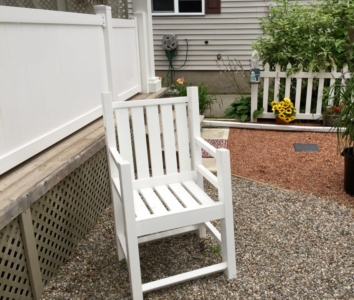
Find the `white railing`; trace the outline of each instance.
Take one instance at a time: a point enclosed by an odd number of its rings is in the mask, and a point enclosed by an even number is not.
[[[301,120],[314,120],[320,118],[322,115],[322,99],[326,79],[329,83],[329,87],[334,84],[336,79],[340,78],[344,74],[345,78],[348,78],[349,74],[347,73],[348,68],[344,67],[342,71],[338,71],[334,67],[331,72],[319,71],[321,72],[312,72],[312,67],[308,72],[304,72],[302,69],[297,73],[286,76],[287,71],[282,71],[279,65],[276,66],[275,70],[270,71],[269,64],[265,64],[264,71],[260,71],[260,76],[263,80],[263,104],[264,112],[257,117],[260,118],[275,118],[273,111],[268,111],[269,103],[273,100],[278,101],[279,90],[280,90],[281,79],[285,79],[285,97],[290,98],[293,102],[297,111],[296,119]],[[253,113],[257,108],[258,88],[258,84],[252,84],[251,89],[251,112]],[[307,80],[307,86],[305,110],[304,112],[300,112],[301,93],[303,80]],[[318,84],[316,100],[316,106],[315,111],[311,111],[311,106],[313,99],[313,85],[314,79],[318,79]],[[296,84],[292,87],[296,89],[295,100],[290,97],[290,91],[293,83],[292,78],[296,79]],[[274,95],[272,99],[268,99],[269,89],[273,86],[274,88]],[[291,67],[290,63],[287,68],[288,69],[292,68]],[[256,121],[253,117],[251,121]]]
[[[110,8],[102,6],[96,7],[96,15],[91,15],[0,6],[0,174],[3,173],[88,124],[102,115],[101,104],[101,93],[105,91],[113,91],[115,101],[124,101],[140,91],[139,63],[136,20],[112,20]]]

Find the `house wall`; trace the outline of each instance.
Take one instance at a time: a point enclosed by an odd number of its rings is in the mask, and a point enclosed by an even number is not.
[[[162,37],[166,34],[173,34],[178,36],[179,42],[178,55],[174,58],[173,63],[176,68],[183,65],[186,56],[187,44],[185,40],[187,38],[189,46],[187,61],[185,66],[180,70],[176,72],[175,79],[183,76],[186,80],[199,83],[203,82],[209,85],[212,91],[218,93],[234,93],[235,91],[227,81],[225,77],[220,74],[220,70],[217,64],[217,55],[221,54],[222,59],[234,58],[241,61],[244,69],[249,70],[249,62],[252,52],[252,44],[262,33],[259,23],[259,18],[267,16],[271,0],[256,1],[254,0],[221,0],[221,14],[207,14],[204,16],[168,16],[164,17],[158,16],[153,17],[153,25],[155,56],[155,66],[157,76],[165,77],[168,69],[168,61],[164,51],[161,46]],[[128,8],[129,16],[133,17],[132,0],[128,0]],[[303,2],[308,2],[308,0],[299,0]],[[208,40],[208,44],[204,43]]]
[[[243,65],[247,68],[252,51],[251,45],[262,32],[260,28],[258,18],[266,16],[268,12],[270,1],[251,1],[221,0],[221,14],[207,14],[203,16],[185,16],[181,17],[169,16],[163,17],[159,16],[153,17],[154,47],[155,45],[155,64],[156,70],[167,70],[168,66],[168,62],[164,51],[161,46],[162,37],[166,34],[173,34],[178,36],[179,42],[178,54],[173,61],[176,67],[181,66],[185,60],[187,47],[186,38],[188,41],[188,55],[186,64],[182,70],[211,70],[218,71],[219,69],[216,62],[218,54],[221,54],[222,58],[226,59],[227,57],[240,59]],[[132,0],[128,0],[129,15],[132,15]],[[208,44],[204,43],[208,40]]]

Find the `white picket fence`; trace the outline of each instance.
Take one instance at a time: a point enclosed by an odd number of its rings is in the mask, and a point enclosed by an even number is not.
[[[101,92],[112,91],[115,101],[123,101],[141,91],[140,84],[139,55],[136,20],[115,20],[111,18],[111,9],[103,6],[96,7],[96,15],[91,15],[31,9],[0,6],[0,174],[3,173],[88,124],[102,115],[101,102]]]
[[[285,97],[290,98],[290,91],[292,82],[291,79],[296,78],[296,94],[295,99],[291,99],[294,104],[297,111],[296,119],[301,120],[314,120],[320,118],[322,115],[322,99],[325,81],[328,80],[331,87],[334,84],[336,79],[340,78],[344,73],[344,78],[349,78],[348,67],[344,67],[342,71],[337,71],[337,68],[333,68],[331,72],[319,71],[321,72],[313,72],[311,67],[308,72],[304,72],[302,69],[297,73],[287,76],[285,71],[281,71],[280,65],[276,66],[275,70],[271,71],[268,63],[264,65],[264,71],[260,71],[260,77],[263,78],[263,104],[264,112],[257,117],[260,118],[275,118],[273,111],[268,111],[268,104],[273,100],[279,101],[278,97],[281,81],[279,80],[285,78]],[[251,84],[251,110],[252,114],[257,108],[258,90],[258,84]],[[303,80],[307,80],[307,90],[306,97],[305,112],[300,112],[301,90]],[[317,100],[315,112],[311,112],[311,106],[313,98],[313,83],[314,79],[318,79]],[[268,98],[269,90],[272,85],[274,86],[274,97],[271,99]],[[287,69],[291,68],[291,64],[288,64]],[[256,121],[252,115],[252,122]],[[344,80],[342,77],[342,82],[344,85]]]

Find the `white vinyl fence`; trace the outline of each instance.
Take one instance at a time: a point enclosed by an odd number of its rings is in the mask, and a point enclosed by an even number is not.
[[[3,173],[81,128],[101,116],[101,93],[109,90],[113,92],[115,102],[127,99],[140,91],[139,63],[136,20],[112,20],[109,7],[100,6],[96,7],[96,15],[91,15],[10,7],[0,6],[0,174]]]
[[[330,87],[334,84],[336,79],[340,78],[343,74],[346,79],[349,75],[347,72],[348,68],[346,66],[342,71],[338,71],[334,67],[331,72],[326,72],[322,71],[318,72],[312,72],[312,68],[307,72],[302,71],[302,69],[297,73],[287,76],[286,71],[282,71],[279,65],[276,66],[275,70],[271,71],[270,70],[269,64],[265,64],[264,71],[260,71],[260,76],[263,80],[263,104],[264,112],[257,117],[260,118],[276,118],[272,110],[268,111],[268,105],[273,100],[279,101],[278,96],[280,88],[281,80],[285,78],[285,97],[290,98],[294,104],[297,111],[296,119],[303,120],[314,120],[320,118],[322,115],[322,99],[325,83],[325,81],[328,81]],[[251,89],[251,112],[253,113],[257,108],[258,84],[252,84]],[[301,92],[303,80],[307,80],[307,87],[305,111],[300,113]],[[313,87],[314,79],[318,79],[318,87],[315,89],[317,98],[315,111],[311,111],[311,106],[313,99]],[[296,84],[293,86],[296,90],[295,100],[290,97],[290,91],[293,83],[292,78],[296,78]],[[268,97],[270,87],[274,87],[274,98],[270,99]],[[292,68],[291,67],[290,63],[287,68],[288,69]],[[252,121],[256,121],[253,118]]]

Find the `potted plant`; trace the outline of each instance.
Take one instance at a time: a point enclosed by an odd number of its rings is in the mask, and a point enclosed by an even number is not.
[[[337,105],[336,104],[330,105],[327,106],[325,111],[323,113],[323,120],[324,126],[328,126],[333,127],[335,120],[337,120],[339,118],[340,114],[340,112],[344,104],[342,102]]]
[[[339,118],[340,114],[340,112],[344,104],[343,103],[341,99],[342,90],[344,86],[342,84],[341,79],[337,79],[333,85],[328,87],[324,87],[323,98],[322,106],[323,108],[322,117],[324,126],[328,126],[333,127],[334,125],[335,120]]]
[[[344,191],[354,197],[354,153],[353,149],[354,143],[354,99],[353,95],[354,87],[354,76],[353,76],[349,78],[344,78],[344,83],[339,90],[341,102],[340,105],[339,116],[334,122],[333,127],[337,134],[337,144],[338,150],[344,157]]]
[[[272,110],[274,113],[276,117],[276,123],[285,125],[295,120],[296,118],[296,109],[295,109],[293,104],[289,98],[285,98],[281,101],[277,102],[274,100],[269,104],[272,106]]]

